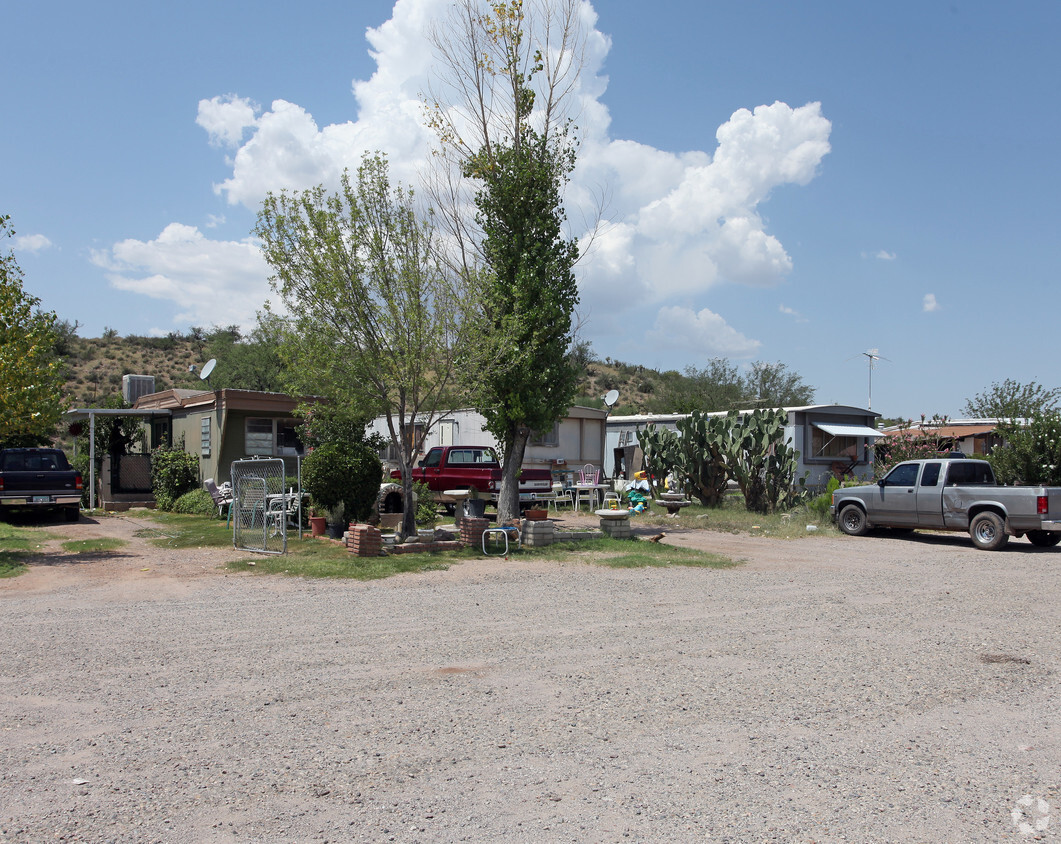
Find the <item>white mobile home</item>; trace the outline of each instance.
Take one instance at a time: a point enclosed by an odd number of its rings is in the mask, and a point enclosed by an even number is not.
[[[602,467],[605,456],[605,426],[607,410],[573,405],[566,416],[553,426],[552,430],[532,435],[525,453],[523,465],[528,468],[549,467],[557,477],[566,471],[574,471],[589,463]],[[421,454],[417,456],[417,460],[432,447],[444,445],[483,445],[498,448],[497,440],[484,429],[485,419],[476,410],[462,409],[446,414],[432,426],[425,439]],[[368,427],[368,433],[379,433],[385,437],[389,435],[384,417],[377,417]],[[397,456],[390,445],[381,455],[386,465],[394,466]]]
[[[847,473],[866,480],[873,475],[873,443],[884,434],[875,428],[875,420],[880,415],[870,410],[845,405],[813,405],[787,408],[786,438],[801,455],[797,476],[809,471],[806,484],[810,487],[824,486],[831,475]],[[638,432],[650,424],[676,431],[677,422],[688,414],[648,414],[632,416],[611,416],[607,421],[604,468],[608,477],[629,477],[643,467],[643,454],[638,444]]]

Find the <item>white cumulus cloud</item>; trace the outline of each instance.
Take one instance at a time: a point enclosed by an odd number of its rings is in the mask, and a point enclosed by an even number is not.
[[[589,29],[585,63],[577,92],[580,157],[568,188],[568,217],[581,244],[593,244],[579,264],[583,332],[591,340],[602,333],[641,343],[658,310],[657,327],[677,321],[702,344],[713,334],[712,354],[752,355],[760,343],[730,328],[723,318],[709,309],[711,290],[724,283],[768,288],[779,283],[792,270],[792,259],[761,217],[758,207],[782,184],[805,185],[814,178],[830,148],[831,125],[817,102],[794,107],[780,101],[736,110],[700,148],[679,153],[660,150],[633,139],[611,137],[610,115],[602,100],[608,82],[602,71],[611,43],[596,27],[597,15],[588,1],[582,5],[582,19]],[[227,148],[230,175],[214,187],[230,203],[256,210],[268,191],[304,189],[321,183],[334,189],[344,169],[356,169],[364,153],[382,149],[388,156],[393,180],[417,186],[430,166],[435,137],[425,124],[421,96],[432,89],[432,49],[426,35],[430,26],[451,12],[451,0],[397,0],[390,19],[365,33],[376,69],[369,79],[351,81],[351,118],[321,127],[305,107],[277,98],[264,109],[236,93],[201,100],[197,120],[211,143]],[[219,272],[213,279],[213,295],[223,309],[247,299],[238,292],[243,279],[267,275],[251,244],[218,243],[215,250],[231,261],[239,254],[248,262],[230,284]],[[136,278],[123,270],[120,282],[191,308],[182,285],[149,282],[151,272]],[[602,195],[607,197],[605,224],[591,236],[586,220]],[[194,265],[183,272],[173,265],[162,277],[186,279],[197,277]],[[166,249],[169,261],[194,260],[193,250]],[[113,247],[116,260],[130,248],[128,241]],[[215,248],[196,231],[200,249],[211,252]],[[163,250],[162,237],[148,244],[157,257]]]
[[[258,109],[251,101],[231,95],[215,97],[209,100],[200,100],[196,123],[207,131],[212,144],[235,147],[239,145],[245,132],[256,125]]]
[[[13,246],[15,250],[32,253],[36,253],[52,247],[53,243],[44,234],[18,235],[13,240]]]
[[[664,307],[659,310],[653,327],[648,333],[648,340],[658,348],[669,348],[682,350],[691,361],[714,357],[751,357],[760,349],[761,343],[742,334],[731,326],[719,315],[707,309],[703,309],[698,312],[682,307]]]
[[[207,239],[196,227],[171,223],[151,242],[128,239],[115,244],[110,250],[93,254],[93,262],[106,270],[108,279],[115,288],[173,302],[178,311],[173,314],[173,325],[224,325],[233,324],[249,327],[255,323],[255,313],[271,295],[267,279],[271,273],[256,243],[249,239],[242,241],[220,241]]]
[[[928,293],[923,296],[922,308],[925,313],[939,311],[940,306],[935,295],[936,294]]]

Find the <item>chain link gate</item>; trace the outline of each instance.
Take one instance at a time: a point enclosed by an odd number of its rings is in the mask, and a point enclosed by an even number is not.
[[[231,505],[233,517],[233,544],[236,549],[272,554],[285,554],[287,549],[287,518],[290,501],[285,489],[285,467],[283,459],[250,459],[235,461],[230,465],[234,499]]]

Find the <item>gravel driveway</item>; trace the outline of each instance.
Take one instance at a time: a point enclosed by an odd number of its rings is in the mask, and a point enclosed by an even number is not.
[[[1003,553],[977,552],[965,536],[848,537],[827,531],[790,542],[706,532],[669,532],[665,541],[708,548],[746,561],[737,568],[612,570],[583,564],[491,559],[375,582],[310,581],[227,573],[220,567],[231,550],[159,551],[134,538],[135,519],[105,519],[69,527],[77,536],[122,535],[129,548],[96,557],[54,556],[22,577],[0,582],[2,740],[0,744],[0,841],[231,842],[375,841],[582,842],[987,842],[1061,839],[1061,553],[1014,540]]]

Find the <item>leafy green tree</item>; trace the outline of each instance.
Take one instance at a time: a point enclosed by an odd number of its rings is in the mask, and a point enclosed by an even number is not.
[[[573,355],[573,315],[579,299],[573,269],[578,253],[575,241],[565,238],[562,193],[575,162],[575,140],[564,106],[581,70],[580,4],[571,0],[538,3],[457,1],[449,29],[434,32],[442,85],[457,95],[453,109],[436,98],[429,99],[429,116],[440,137],[442,161],[474,185],[475,228],[468,227],[459,198],[443,203],[465,275],[471,283],[475,342],[466,347],[462,372],[473,403],[502,448],[502,479],[498,495],[498,519],[504,521],[519,514],[518,477],[528,439],[533,431],[550,429],[574,400],[578,374]]]
[[[761,407],[770,408],[804,406],[813,403],[814,389],[805,383],[799,374],[791,371],[781,362],[774,363],[754,362],[743,380],[743,389],[746,401]]]
[[[256,229],[266,258],[275,273],[270,282],[283,299],[290,317],[275,324],[290,389],[299,394],[322,396],[342,418],[367,420],[380,413],[386,417],[388,435],[397,452],[405,502],[402,533],[415,533],[411,465],[434,421],[455,406],[454,364],[463,336],[461,280],[441,264],[433,221],[419,213],[411,191],[390,184],[386,160],[377,154],[364,157],[355,183],[344,173],[340,190],[332,195],[321,186],[299,193],[269,194],[260,210]]]
[[[1008,484],[1061,486],[1061,412],[1053,409],[1040,412],[1033,412],[1022,421],[1014,420],[1000,425],[996,430],[1004,439],[1005,445],[993,449],[989,458],[1000,483]]]
[[[661,412],[678,413],[725,411],[739,407],[745,396],[744,384],[736,365],[723,358],[712,358],[703,369],[688,366],[682,375],[667,372],[659,406]]]
[[[267,311],[258,313],[258,324],[246,337],[242,336],[238,328],[234,326],[213,331],[204,351],[206,356],[218,360],[210,379],[212,389],[238,389],[271,392],[283,392],[286,387],[286,371],[280,352],[280,344],[284,328],[283,321],[276,315]]]
[[[1034,381],[1024,384],[1008,378],[1000,382],[993,382],[990,387],[966,401],[962,412],[971,418],[1008,420],[1021,419],[1029,419],[1037,415],[1056,410],[1061,399],[1061,388],[1047,388]]]
[[[0,447],[42,445],[49,442],[65,408],[62,397],[63,375],[62,365],[55,353],[59,335],[56,329],[56,314],[39,310],[40,300],[26,293],[23,287],[23,273],[12,251],[0,252]],[[15,234],[8,215],[0,215],[0,238],[11,237]]]

